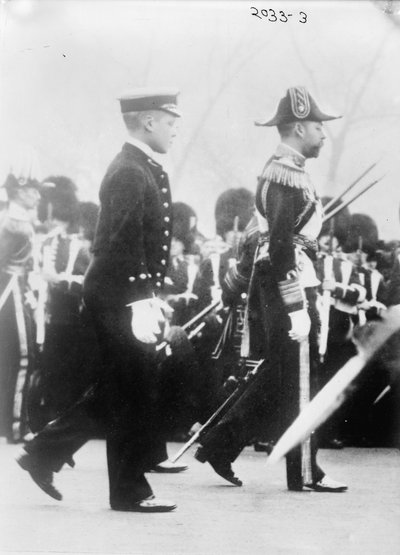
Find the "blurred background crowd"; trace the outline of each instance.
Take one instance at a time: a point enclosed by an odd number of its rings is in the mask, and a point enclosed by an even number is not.
[[[40,181],[34,178],[35,167],[32,161],[15,164],[3,185],[0,218],[0,434],[13,444],[38,431],[93,385],[96,365],[101,364],[96,338],[82,300],[82,282],[91,259],[91,243],[94,236],[98,207],[95,203],[79,201],[76,184],[67,175],[51,175]],[[181,201],[173,204],[173,234],[169,265],[163,296],[174,310],[167,330],[168,346],[160,351],[165,409],[169,439],[184,441],[221,404],[256,361],[240,357],[247,284],[231,285],[244,250],[257,243],[258,227],[254,212],[254,194],[246,188],[227,188],[218,198],[214,208],[214,233],[210,238],[201,234],[195,208]],[[400,241],[382,242],[376,222],[366,214],[351,212],[352,204],[345,205],[341,198],[324,197],[321,202],[331,211],[339,208],[335,215],[327,219],[319,239],[320,252],[315,264],[321,283],[321,298],[327,289],[331,294],[328,338],[320,373],[321,387],[357,352],[351,338],[354,325],[376,318],[388,306],[400,304]],[[364,373],[358,393],[322,429],[322,446],[339,449],[345,445],[387,446],[396,444],[395,394],[388,369],[382,363],[382,368]],[[334,262],[330,279],[323,275],[324,258],[331,255]],[[268,437],[253,438],[256,449],[268,449]],[[102,437],[102,430],[93,430],[94,437]]]

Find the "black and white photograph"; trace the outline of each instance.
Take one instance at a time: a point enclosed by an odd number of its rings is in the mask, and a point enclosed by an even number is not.
[[[199,555],[302,554],[391,555],[400,551],[400,74],[400,0],[146,0],[0,0],[0,554]]]

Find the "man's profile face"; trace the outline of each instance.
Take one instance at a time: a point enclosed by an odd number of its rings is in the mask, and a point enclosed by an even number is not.
[[[153,119],[151,123],[151,134],[149,138],[149,145],[155,152],[162,153],[166,153],[172,144],[173,140],[177,133],[178,118],[171,114],[165,112],[159,111]]]
[[[326,136],[324,132],[323,125],[321,122],[305,121],[301,124],[303,129],[302,142],[302,154],[307,158],[314,158],[318,157],[320,150],[324,143]]]

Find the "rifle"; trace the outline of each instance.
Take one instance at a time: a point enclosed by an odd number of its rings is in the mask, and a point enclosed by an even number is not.
[[[347,201],[342,202],[340,205],[333,209],[327,215],[326,212],[323,218],[323,222],[325,222],[329,220],[339,212],[345,208],[350,204],[352,203],[371,188],[377,184],[378,182],[382,180],[384,176],[381,177],[375,180],[366,186],[357,194],[353,197]]]
[[[195,316],[180,327],[178,328],[186,332],[189,340],[196,336],[205,326],[207,322],[201,321],[212,312],[217,309],[222,309],[223,306],[221,301],[214,301],[202,310]],[[156,351],[159,352],[166,350],[170,345],[169,341],[165,340],[156,346]]]
[[[365,284],[365,275],[361,271],[363,262],[362,258],[363,250],[362,252],[363,243],[363,239],[360,234],[358,238],[357,259],[357,264],[358,274],[360,281],[360,283],[364,288]],[[359,325],[366,325],[366,314],[364,309],[360,308],[359,307],[358,312]]]
[[[357,178],[340,194],[336,197],[330,200],[324,207],[324,213],[326,214],[330,208],[331,208],[340,201],[341,201],[344,196],[357,184],[361,181],[362,178],[366,175],[376,166],[378,162],[376,162],[370,166]]]
[[[322,295],[321,322],[321,328],[319,342],[319,348],[320,362],[323,363],[327,348],[328,335],[329,331],[329,322],[331,303],[331,292],[328,290],[324,290]],[[331,219],[330,228],[330,246],[328,255],[325,256],[324,261],[324,266],[323,270],[324,276],[324,280],[331,280],[333,277],[333,259],[332,248],[334,227],[334,221]]]
[[[247,388],[249,383],[254,380],[255,377],[259,372],[266,359],[262,359],[257,362],[255,367],[247,373],[245,377],[239,382],[235,390],[231,394],[210,417],[201,427],[170,460],[174,463],[178,461],[181,457],[199,438],[217,419],[220,416],[241,396]]]
[[[322,305],[320,318],[321,320],[321,328],[319,342],[319,350],[320,362],[322,363],[326,354],[329,329],[329,321],[331,302],[331,292],[328,290],[324,290],[322,296]],[[330,254],[324,258],[324,279],[330,279],[333,273],[333,256]]]
[[[239,244],[240,240],[239,235],[239,216],[235,216],[233,226],[234,236],[234,240],[233,249],[234,257],[237,261],[239,254]]]

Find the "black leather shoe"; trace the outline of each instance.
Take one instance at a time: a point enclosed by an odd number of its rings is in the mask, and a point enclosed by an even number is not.
[[[269,455],[272,451],[274,446],[273,445],[272,443],[268,442],[262,442],[256,441],[254,444],[254,451],[259,452],[265,452]]]
[[[188,465],[178,465],[167,460],[162,462],[151,469],[151,472],[160,473],[177,473],[182,472],[188,469]]]
[[[305,488],[306,487],[318,492],[327,492],[338,493],[347,491],[348,487],[347,485],[336,481],[326,475],[319,481],[311,484],[305,484]]]
[[[33,456],[27,453],[24,453],[17,457],[16,461],[22,469],[28,472],[35,483],[48,495],[57,500],[62,500],[62,494],[57,490],[53,484],[53,471],[38,463],[38,461],[33,458]]]
[[[323,443],[321,447],[324,448],[331,449],[340,450],[344,448],[344,442],[339,439],[335,438],[328,440],[327,441]]]
[[[203,447],[199,447],[194,455],[197,460],[202,463],[207,462],[209,463],[217,474],[229,482],[238,487],[240,487],[243,485],[241,480],[235,476],[231,466],[230,462],[219,457],[215,456],[206,455]]]
[[[203,463],[208,461],[206,460],[208,460],[203,447],[201,446],[199,446],[196,451],[194,455],[194,458],[200,462]]]
[[[158,499],[153,495],[141,501],[135,503],[129,504],[121,503],[123,504],[112,504],[111,507],[112,509],[117,511],[136,512],[148,513],[163,512],[169,512],[175,509],[178,506],[170,501]]]
[[[67,464],[72,468],[74,468],[76,463],[75,462],[75,461],[72,456],[66,460],[66,464]]]

